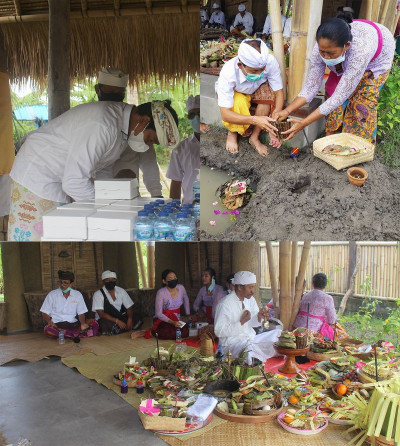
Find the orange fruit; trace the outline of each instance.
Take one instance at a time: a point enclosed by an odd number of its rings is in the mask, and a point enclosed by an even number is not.
[[[289,398],[289,402],[294,405],[295,405],[299,402],[299,398],[297,396],[293,395],[292,394]]]
[[[338,395],[342,396],[346,394],[348,389],[346,385],[342,383],[338,383],[335,387],[335,390]]]
[[[294,417],[291,417],[293,416],[287,414],[283,419],[284,422],[288,424],[292,423],[294,421]]]

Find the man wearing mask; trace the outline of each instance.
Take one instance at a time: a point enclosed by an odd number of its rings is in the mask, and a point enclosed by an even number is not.
[[[144,184],[152,197],[162,197],[162,186],[160,180],[160,174],[155,151],[154,146],[135,145],[133,148],[127,147],[119,159],[115,163],[112,169],[112,175],[116,178],[139,178],[139,169],[142,171]],[[97,94],[99,101],[106,101],[123,102],[124,100],[128,83],[128,75],[124,73],[119,69],[110,67],[106,67],[101,70],[98,75],[98,84],[95,85],[95,90]],[[100,174],[97,178],[101,178],[104,174]]]
[[[83,104],[75,107],[52,120],[46,125],[30,134],[16,156],[10,175],[12,181],[10,215],[8,234],[8,240],[17,241],[38,241],[43,233],[42,218],[45,213],[64,203],[95,198],[92,178],[100,178],[96,176],[102,171],[104,179],[106,169],[111,169],[128,146],[133,150],[145,151],[156,143],[166,147],[174,148],[180,141],[177,114],[168,101],[151,101],[137,106],[122,103],[105,101]],[[109,173],[108,178],[113,176]]]
[[[267,16],[264,24],[262,38],[265,39],[269,38],[272,32],[271,23],[271,18],[269,13]],[[282,31],[284,31],[284,29],[286,21],[286,17],[283,13],[283,8],[282,6],[280,7],[281,11]]]
[[[96,336],[99,328],[97,322],[86,324],[85,315],[88,311],[82,295],[80,292],[72,288],[74,281],[74,274],[69,271],[64,271],[58,270],[59,284],[59,288],[49,292],[44,301],[40,309],[46,324],[44,328],[44,333],[49,337],[58,339],[60,331],[64,331],[64,338],[76,338]]]
[[[94,293],[93,298],[92,311],[96,313],[96,319],[99,323],[102,334],[110,334],[112,335],[122,333],[133,329],[136,330],[144,323],[133,313],[133,302],[126,291],[123,288],[116,286],[117,276],[114,271],[107,270],[102,273],[102,277],[103,287]]]
[[[208,25],[208,27],[221,28],[226,29],[226,24],[224,11],[223,13],[220,6],[218,3],[214,3],[212,7],[213,12],[212,12]]]
[[[186,103],[189,120],[194,133],[189,137],[185,139],[173,150],[166,176],[171,179],[170,198],[181,199],[181,192],[183,189],[183,203],[192,203],[193,199],[193,184],[196,180],[198,170],[200,167],[200,95],[193,97],[191,94]]]

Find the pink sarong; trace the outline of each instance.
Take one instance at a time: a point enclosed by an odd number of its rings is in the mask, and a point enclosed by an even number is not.
[[[322,325],[319,331],[323,336],[332,340],[334,339],[334,332],[331,326],[327,323],[325,318],[323,316],[319,316],[313,315],[303,311],[300,311],[299,314],[303,316],[310,317],[320,320],[322,323]]]
[[[47,325],[44,327],[44,331],[45,335],[51,338],[58,338],[60,330],[63,330],[65,338],[70,338],[72,339],[77,337],[82,338],[91,337],[99,335],[98,330],[99,332],[99,325],[97,321],[92,321],[89,325],[89,329],[81,333],[80,327],[80,323],[76,328],[71,328],[59,329],[52,326]]]

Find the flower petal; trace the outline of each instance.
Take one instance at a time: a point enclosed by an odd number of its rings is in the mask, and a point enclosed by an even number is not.
[[[222,212],[220,210],[216,209],[215,211],[214,209],[214,214],[217,215],[218,215]]]
[[[215,221],[211,221],[208,223],[212,226],[216,226],[216,222]]]

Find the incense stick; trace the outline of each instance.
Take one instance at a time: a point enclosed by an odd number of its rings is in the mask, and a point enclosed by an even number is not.
[[[335,341],[336,337],[337,325],[337,321],[335,321],[334,332],[334,336],[333,341]]]
[[[375,362],[375,366],[376,378],[377,383],[378,381],[378,372],[377,357],[376,344],[374,344],[374,348]]]
[[[157,350],[158,360],[160,360],[159,345],[159,341],[158,332],[156,332],[156,338],[157,346]]]
[[[308,302],[307,307],[307,322],[306,326],[307,324],[306,328],[308,329],[309,325],[309,309],[310,305]]]

